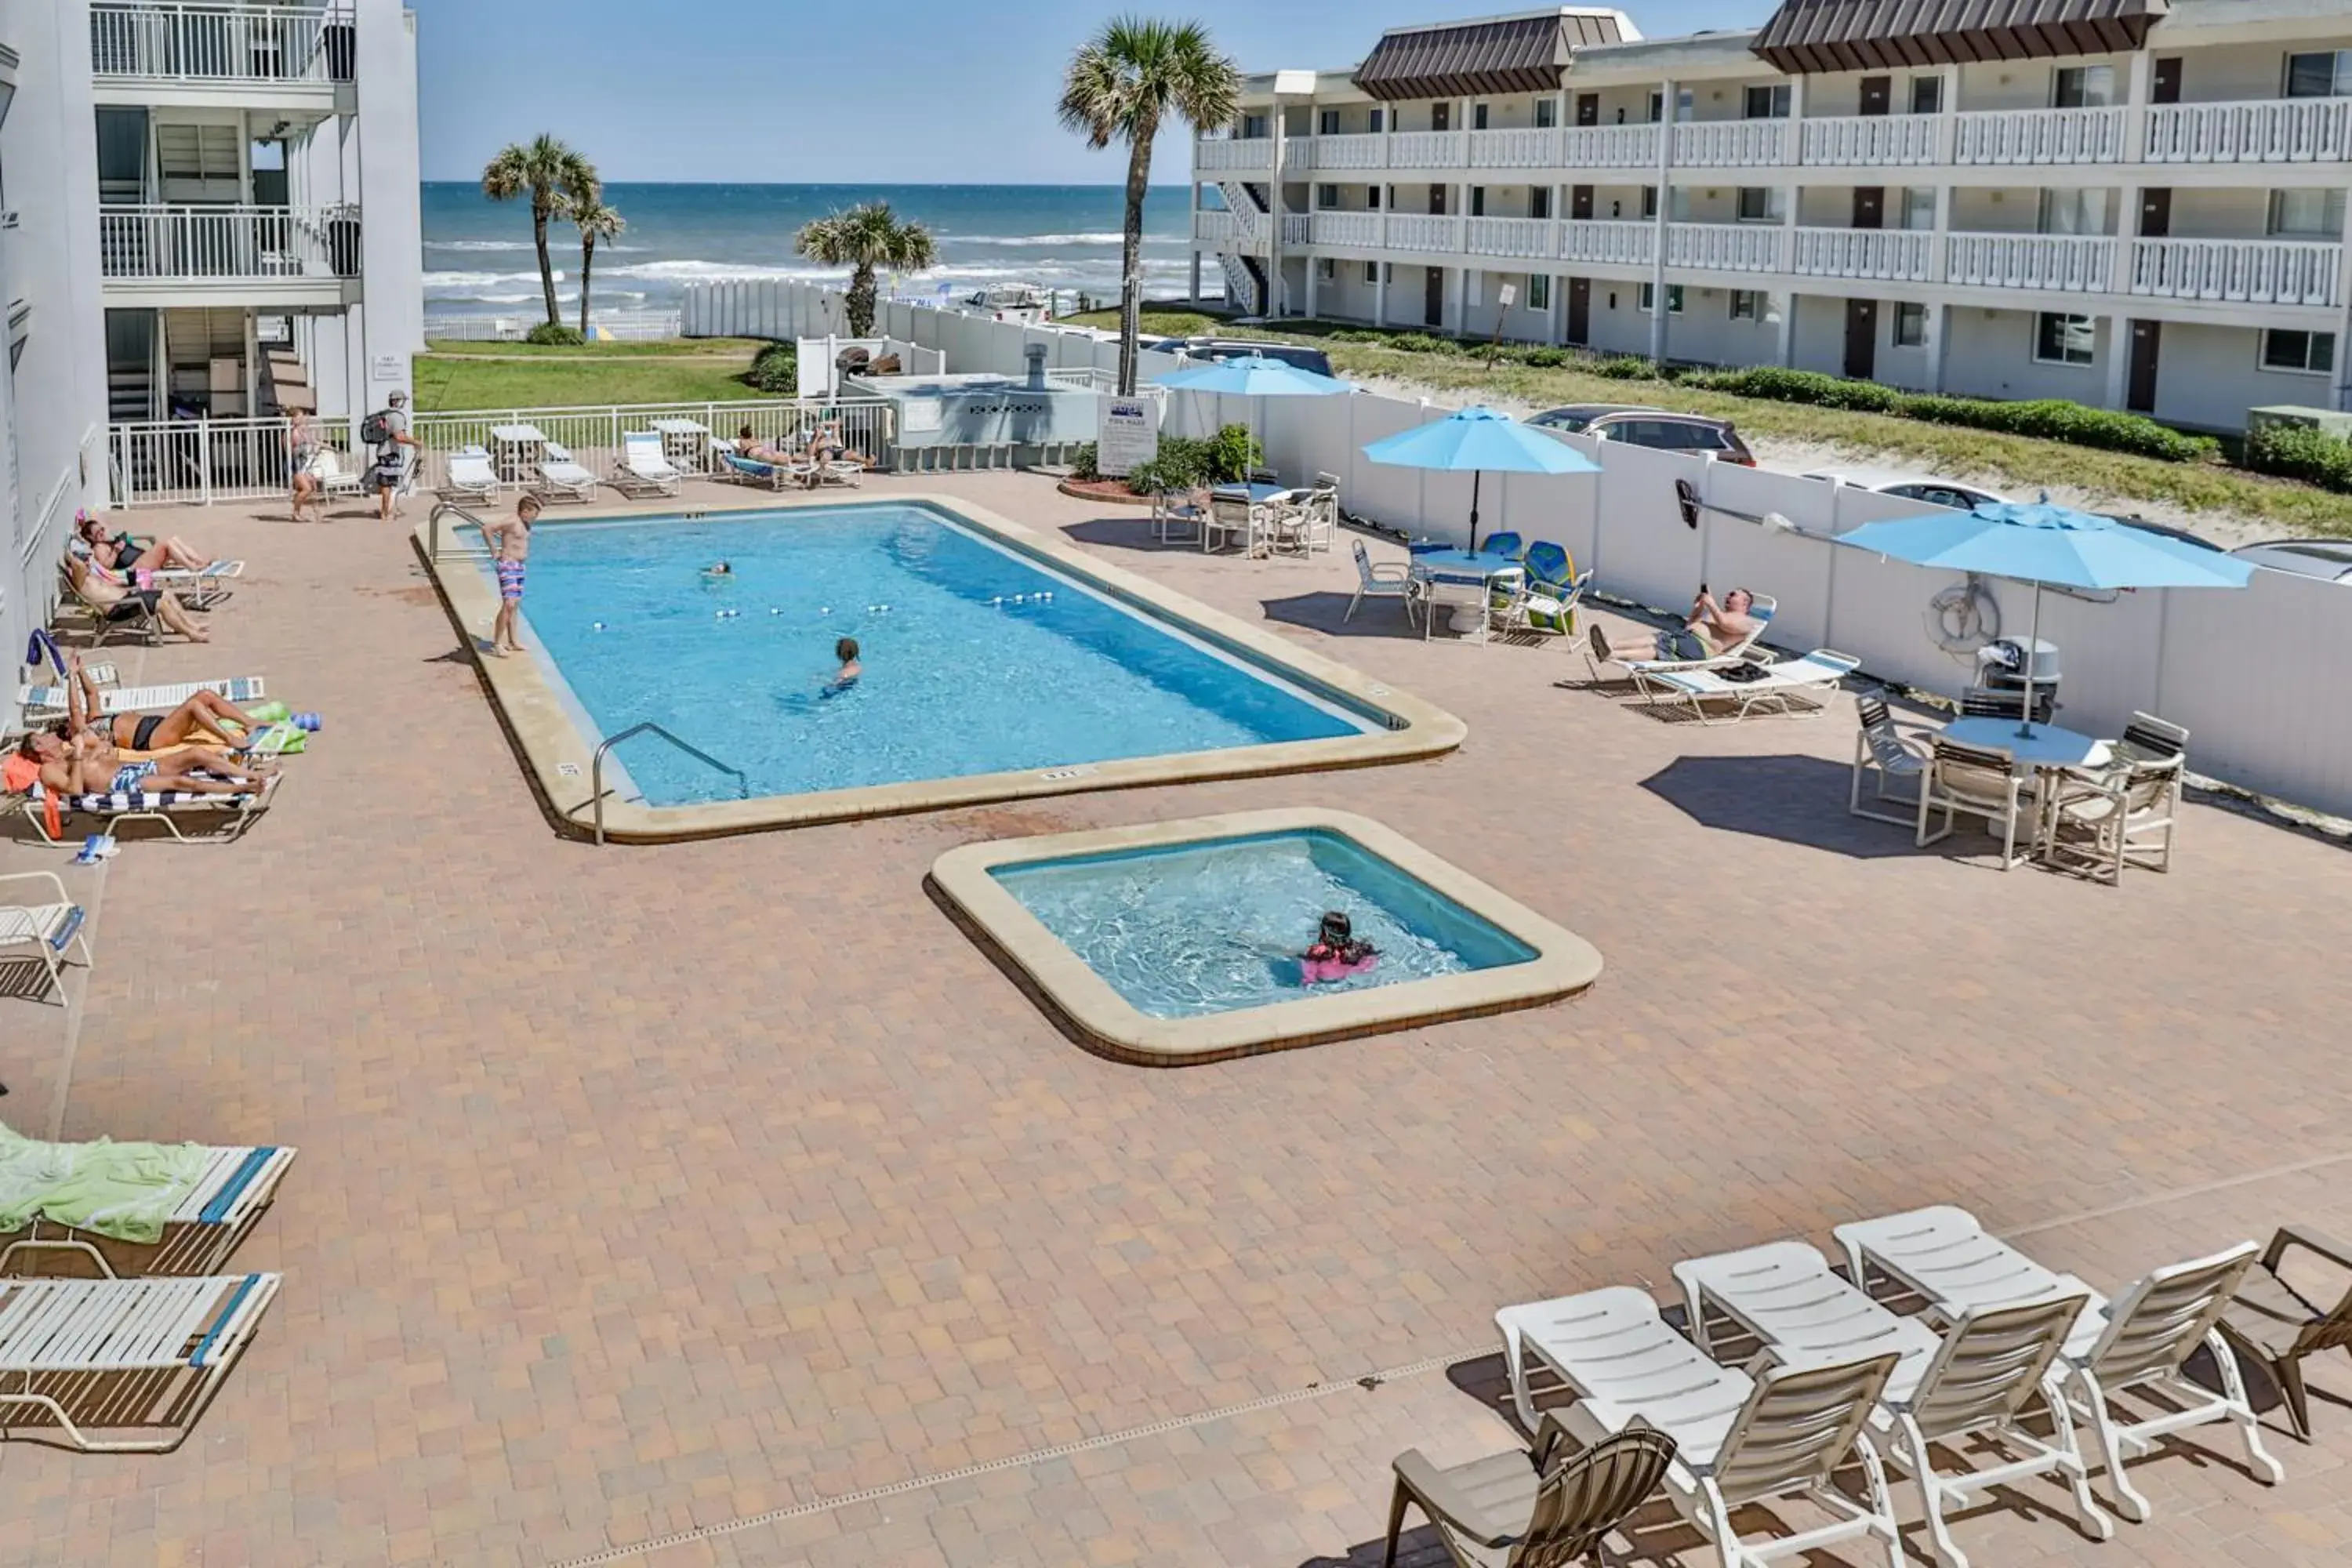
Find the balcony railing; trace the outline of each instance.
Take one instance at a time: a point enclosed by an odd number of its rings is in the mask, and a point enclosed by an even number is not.
[[[1270,137],[1201,139],[1195,142],[1194,167],[1208,172],[1267,172],[1273,168],[1273,142]]]
[[[97,78],[229,84],[322,83],[352,80],[355,49],[353,20],[350,11],[291,6],[221,4],[127,3],[123,0],[95,0],[89,8],[92,75]]]
[[[1602,265],[1649,266],[1654,258],[1655,224],[1646,220],[1570,220],[1561,225],[1560,255],[1564,260]]]
[[[1461,252],[1464,244],[1463,219],[1452,216],[1388,214],[1383,224],[1383,244],[1390,249],[1434,252]]]
[[[1859,168],[1936,163],[1939,155],[1937,131],[1943,117],[1928,115],[1830,116],[1801,121],[1801,156],[1804,164]]]
[[[1471,255],[1528,259],[1552,259],[1558,255],[1557,225],[1549,219],[1520,217],[1471,217],[1466,220],[1466,248]]]
[[[1673,153],[1675,165],[1701,168],[1779,166],[1788,162],[1793,140],[1787,134],[1790,121],[1783,119],[1685,122],[1675,125]]]
[[[2127,289],[2134,295],[2260,305],[2334,306],[2339,304],[2343,246],[2329,242],[2158,238],[2133,240]]]
[[[1954,233],[1948,236],[1947,283],[2006,289],[2105,292],[2109,289],[2116,241],[2110,237],[2011,234]]]
[[[1658,162],[1658,126],[1650,122],[1574,128],[1563,132],[1563,155],[1567,168],[1655,168]]]
[[[1313,214],[1310,226],[1311,243],[1318,246],[1365,249],[1379,249],[1382,243],[1382,215],[1377,212],[1323,211]]]
[[[1514,128],[1475,131],[1468,132],[1467,153],[1469,166],[1475,169],[1548,169],[1559,167],[1561,153],[1559,131],[1548,128]]]
[[[2146,162],[2172,163],[2338,162],[2352,158],[2352,98],[2332,98],[2155,106],[2147,110]]]
[[[1956,115],[1952,162],[1962,166],[2105,163],[2122,161],[2126,151],[2126,110],[2118,107],[1980,111]]]
[[[1255,226],[1241,215],[1230,209],[1204,208],[1195,213],[1193,229],[1195,240],[1222,246],[1253,243],[1256,240]]]
[[[1771,272],[1786,270],[1782,258],[1782,227],[1776,225],[1740,225],[1680,223],[1668,225],[1666,260],[1669,266],[1708,270]]]
[[[106,206],[100,209],[101,275],[110,279],[156,281],[214,281],[242,279],[356,278],[360,268],[360,230],[357,208]]]
[[[1816,227],[1800,227],[1794,230],[1791,270],[1801,275],[1842,279],[1924,282],[1933,280],[1932,235],[1924,231]]]
[[[1456,169],[1464,166],[1464,144],[1462,133],[1454,131],[1397,132],[1389,137],[1389,167],[1402,169]]]
[[[1308,154],[1313,167],[1323,171],[1377,170],[1386,166],[1384,139],[1380,133],[1351,133],[1346,134],[1318,135],[1313,138]]]
[[[1306,246],[1311,242],[1311,214],[1284,214],[1280,219],[1280,241],[1286,247]]]

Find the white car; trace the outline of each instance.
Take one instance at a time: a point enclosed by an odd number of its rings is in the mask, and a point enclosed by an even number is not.
[[[2232,555],[2263,567],[2340,584],[2352,584],[2352,541],[2323,539],[2284,541],[2244,546],[2231,552]]]
[[[1928,504],[1966,510],[1983,504],[2000,504],[2008,499],[1995,493],[1934,477],[1895,474],[1888,475],[1815,470],[1801,477],[1874,491]]]

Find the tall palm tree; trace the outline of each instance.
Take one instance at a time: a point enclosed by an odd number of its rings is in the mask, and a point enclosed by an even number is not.
[[[1135,389],[1141,298],[1140,247],[1154,139],[1163,121],[1173,115],[1197,131],[1229,122],[1237,111],[1241,79],[1233,60],[1218,51],[1205,28],[1195,23],[1170,23],[1129,16],[1113,19],[1076,52],[1067,68],[1057,112],[1063,124],[1099,150],[1123,140],[1129,148],[1122,242],[1122,287],[1118,392],[1130,396]]]
[[[503,202],[528,195],[530,204],[535,244],[548,323],[556,325],[561,320],[548,240],[549,223],[560,215],[566,192],[594,182],[594,173],[583,158],[561,140],[544,132],[528,143],[509,144],[492,158],[482,173],[482,190],[490,200]]]
[[[623,215],[604,201],[600,178],[583,159],[575,177],[561,196],[562,216],[574,226],[580,236],[582,251],[579,330],[584,338],[590,330],[590,294],[594,250],[600,241],[610,241],[627,226]]]
[[[795,252],[823,265],[851,268],[852,277],[844,305],[850,337],[860,338],[871,335],[877,300],[876,268],[886,267],[897,271],[920,272],[939,263],[935,238],[920,222],[898,219],[886,202],[869,202],[811,221],[800,229],[794,239]]]

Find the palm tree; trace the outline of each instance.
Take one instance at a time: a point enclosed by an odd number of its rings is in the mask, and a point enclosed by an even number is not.
[[[936,239],[920,222],[898,219],[886,202],[868,202],[808,223],[795,235],[795,252],[826,266],[849,267],[853,275],[844,301],[849,337],[861,338],[871,334],[877,299],[875,269],[883,266],[897,271],[919,272],[938,264]]]
[[[583,160],[574,180],[561,195],[561,215],[574,226],[581,237],[582,258],[580,300],[580,331],[584,338],[590,330],[590,293],[593,255],[598,242],[610,240],[626,228],[626,221],[617,210],[604,203],[600,181],[593,168]]]
[[[1233,59],[1219,53],[1204,27],[1193,23],[1176,24],[1126,16],[1113,20],[1076,51],[1066,70],[1058,112],[1061,122],[1099,150],[1120,139],[1129,145],[1122,254],[1123,268],[1118,393],[1130,396],[1135,389],[1141,299],[1139,254],[1154,138],[1171,112],[1198,131],[1228,122],[1237,111],[1241,79]]]
[[[561,215],[566,191],[596,183],[593,170],[583,157],[556,137],[542,133],[528,143],[509,144],[486,165],[481,178],[484,194],[493,201],[503,202],[528,195],[530,203],[535,244],[548,323],[559,324],[561,318],[548,243],[549,222]]]

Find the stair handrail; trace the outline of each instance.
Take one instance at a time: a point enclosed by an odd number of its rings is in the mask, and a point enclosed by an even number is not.
[[[592,757],[591,777],[595,843],[601,847],[606,843],[604,818],[604,792],[602,785],[602,769],[606,755],[619,744],[648,731],[712,768],[733,776],[738,784],[738,799],[749,799],[748,775],[741,770],[714,757],[672,733],[657,722],[646,721],[601,741]]]

